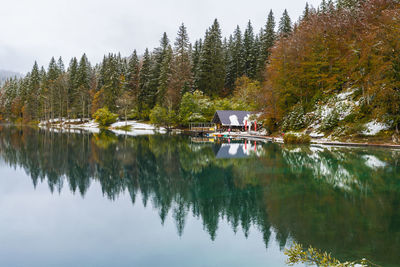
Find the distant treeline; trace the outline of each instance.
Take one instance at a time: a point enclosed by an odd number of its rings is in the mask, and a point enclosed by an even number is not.
[[[91,65],[85,54],[79,59],[72,58],[67,69],[62,60],[52,58],[47,69],[34,64],[32,71],[21,79],[11,79],[2,87],[0,99],[0,111],[4,120],[17,121],[34,121],[58,118],[89,118],[100,108],[107,107],[109,111],[128,118],[150,120],[157,124],[184,125],[191,121],[208,121],[216,109],[242,109],[263,111],[265,124],[271,130],[278,129],[287,114],[295,107],[305,113],[309,111],[325,97],[349,88],[358,88],[362,97],[360,110],[354,116],[354,120],[375,117],[383,118],[394,127],[400,123],[400,29],[399,3],[395,0],[349,0],[327,1],[323,0],[318,9],[306,5],[303,15],[293,24],[286,10],[277,24],[271,10],[260,32],[256,34],[250,20],[243,33],[239,26],[227,39],[222,37],[218,19],[206,30],[204,38],[190,43],[185,25],[180,26],[174,42],[164,33],[160,41],[160,46],[139,56],[135,50],[130,57],[123,57],[119,54],[108,54],[100,64]]]

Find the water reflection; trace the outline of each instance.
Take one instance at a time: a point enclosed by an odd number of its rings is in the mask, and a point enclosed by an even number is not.
[[[52,192],[58,192],[66,186],[73,192],[85,195],[93,181],[100,183],[103,194],[112,201],[124,192],[129,192],[132,203],[138,200],[138,194],[145,206],[150,203],[157,211],[162,225],[170,213],[174,219],[178,235],[184,235],[186,221],[189,213],[200,219],[211,240],[215,240],[218,233],[218,225],[221,220],[227,220],[234,232],[241,230],[248,237],[250,227],[255,226],[262,234],[267,248],[272,232],[276,232],[276,240],[282,249],[292,240],[330,252],[340,260],[353,260],[366,257],[385,266],[396,265],[400,259],[400,172],[399,155],[397,151],[317,147],[287,147],[275,144],[247,143],[196,142],[186,137],[153,136],[123,137],[104,132],[94,135],[82,133],[59,133],[30,129],[4,128],[0,133],[0,156],[10,166],[24,168],[31,178],[35,187],[40,183],[47,183]]]

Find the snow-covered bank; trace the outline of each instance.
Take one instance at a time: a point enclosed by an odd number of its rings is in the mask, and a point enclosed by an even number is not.
[[[374,137],[387,134],[385,131],[390,131],[391,126],[379,118],[375,118],[372,116],[368,116],[361,112],[362,105],[365,101],[364,97],[360,94],[359,89],[355,88],[349,88],[339,93],[334,93],[330,96],[325,96],[316,102],[311,110],[307,112],[302,106],[295,106],[284,119],[282,127],[285,133],[300,134],[306,134],[315,139],[324,139],[324,142],[329,141],[356,140],[361,138],[366,139],[369,137]],[[396,140],[392,143],[398,143]]]
[[[158,128],[153,125],[139,122],[135,121],[127,121],[126,124],[123,120],[118,122],[114,123],[107,129],[118,135],[127,135],[131,136],[146,135],[150,135],[154,134],[159,133],[163,134],[167,132],[165,128]],[[61,131],[66,130],[83,130],[94,133],[99,133],[100,129],[99,124],[93,120],[85,119],[82,123],[80,119],[64,120],[57,120],[48,121],[44,121],[39,124],[39,127],[46,128],[57,129]],[[129,129],[121,129],[125,127]]]

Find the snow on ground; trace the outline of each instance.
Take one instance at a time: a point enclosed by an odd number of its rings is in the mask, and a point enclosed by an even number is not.
[[[376,120],[370,122],[365,125],[366,129],[363,133],[365,135],[367,135],[372,136],[377,134],[383,130],[387,130],[389,128],[386,124],[378,122]]]
[[[113,124],[108,129],[118,135],[128,135],[132,136],[145,135],[151,135],[157,133],[166,133],[166,129],[161,127],[162,128],[157,128],[153,125],[142,123],[135,121],[127,121],[127,123],[124,121],[120,121]],[[69,120],[62,120],[54,119],[56,120],[49,121],[51,125],[50,126],[51,129],[58,129],[61,131],[70,131],[71,129],[82,130],[88,131],[94,133],[99,133],[100,131],[99,125],[93,120],[87,120],[83,123],[77,124],[81,119]],[[39,127],[47,127],[48,122],[44,121],[39,124]],[[127,125],[131,128],[127,131],[116,128],[124,127]]]
[[[305,115],[305,116],[313,119],[309,127],[313,129],[310,136],[314,138],[320,138],[325,136],[319,129],[321,126],[323,121],[327,119],[333,112],[338,112],[338,119],[342,120],[353,112],[355,108],[359,105],[359,101],[353,101],[352,97],[355,91],[354,89],[349,89],[344,91],[331,98],[328,102],[322,105],[318,105],[315,111],[313,111]]]

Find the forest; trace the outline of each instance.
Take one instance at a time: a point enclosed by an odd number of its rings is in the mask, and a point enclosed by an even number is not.
[[[117,114],[122,119],[135,119],[147,121],[160,125],[186,126],[191,122],[209,121],[216,110],[245,110],[262,112],[264,127],[273,132],[279,130],[294,110],[301,115],[311,111],[325,99],[350,88],[355,89],[360,104],[356,111],[349,115],[348,121],[365,121],[378,118],[397,130],[400,122],[400,5],[398,0],[325,0],[316,8],[307,4],[301,17],[293,22],[286,10],[277,21],[272,9],[266,17],[266,25],[259,30],[254,29],[250,20],[243,30],[238,26],[228,38],[222,36],[219,22],[217,18],[206,31],[204,37],[191,43],[188,37],[188,30],[184,24],[180,25],[176,37],[172,42],[165,32],[160,39],[160,45],[152,50],[146,49],[143,55],[139,55],[135,49],[131,56],[125,57],[118,53],[105,55],[101,63],[96,64],[90,63],[85,53],[79,58],[72,58],[66,67],[62,58],[52,58],[47,68],[41,67],[35,62],[32,69],[25,77],[9,79],[2,86],[0,93],[0,120],[17,123],[31,123],[58,118],[92,118],[97,110],[104,108],[109,112]],[[291,128],[306,127],[305,123]]]

